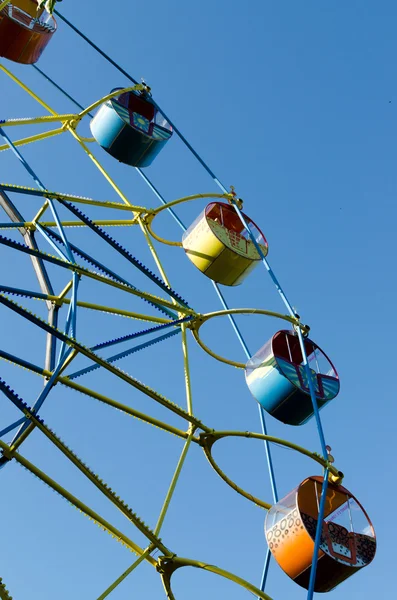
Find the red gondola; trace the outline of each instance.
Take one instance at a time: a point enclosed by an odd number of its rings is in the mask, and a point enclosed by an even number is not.
[[[22,64],[31,64],[36,63],[55,32],[57,27],[56,20],[42,9],[38,10],[38,6],[36,0],[14,0],[14,3],[6,5],[0,13],[0,56]]]

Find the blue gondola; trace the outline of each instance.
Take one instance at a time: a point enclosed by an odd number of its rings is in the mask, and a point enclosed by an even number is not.
[[[145,167],[150,165],[172,135],[172,128],[154,104],[148,92],[138,92],[132,91],[122,93],[103,104],[90,123],[91,132],[100,146],[120,162],[136,167]],[[122,88],[115,88],[112,92],[116,91]]]
[[[300,425],[308,421],[313,415],[313,409],[308,382],[298,338],[294,332],[285,330],[277,332],[248,362],[245,371],[247,384],[252,394],[265,410],[274,417],[284,423],[292,425]],[[319,410],[338,394],[340,387],[339,377],[331,362],[321,349],[312,341],[306,338],[305,345],[311,375],[316,395],[317,403]]]

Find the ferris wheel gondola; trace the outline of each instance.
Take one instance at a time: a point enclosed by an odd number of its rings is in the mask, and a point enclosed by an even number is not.
[[[254,244],[239,217],[231,205],[219,202],[211,202],[191,225],[183,235],[182,244],[187,256],[196,267],[209,278],[224,285],[233,286],[239,285],[256,266],[260,262],[261,258]],[[248,216],[243,215],[264,255],[268,254],[268,243],[260,230]]]
[[[42,53],[50,41],[57,28],[57,24],[55,18],[45,12],[44,8],[38,8],[36,0],[16,0],[6,5],[0,12],[0,56],[21,64],[33,64],[38,61]]]
[[[55,133],[69,132],[84,149],[124,203],[97,200],[48,191],[16,147],[48,137],[48,132],[14,142],[3,132],[5,147],[13,150],[40,189],[2,184],[0,190],[4,208],[13,222],[1,225],[17,227],[25,239],[25,246],[0,235],[3,246],[31,256],[42,292],[3,285],[0,291],[0,304],[47,334],[45,368],[0,349],[0,358],[45,378],[46,384],[31,409],[0,377],[0,390],[24,416],[4,428],[0,434],[0,467],[15,459],[97,524],[139,556],[136,565],[145,559],[161,574],[168,598],[174,598],[169,583],[173,571],[185,565],[210,570],[239,584],[262,600],[269,600],[265,590],[267,566],[260,589],[218,567],[179,557],[164,545],[159,534],[190,445],[200,444],[217,474],[237,492],[268,510],[265,526],[266,539],[273,557],[290,578],[309,591],[308,600],[317,592],[327,592],[374,560],[377,540],[371,522],[361,505],[340,483],[344,475],[333,467],[317,412],[339,394],[340,384],[337,372],[325,353],[306,336],[310,327],[302,325],[267,262],[268,242],[258,227],[241,209],[242,202],[226,189],[154,101],[148,89],[119,68],[136,87],[118,88],[86,109],[46,75],[41,73],[84,112],[64,115],[53,112],[50,118],[64,123]],[[154,531],[58,437],[39,416],[38,409],[58,382],[186,441]],[[263,433],[216,431],[193,414],[187,333],[190,329],[198,343],[214,358],[244,370],[244,365],[217,356],[198,337],[200,325],[214,317],[227,314],[247,357],[251,356],[233,315],[246,312],[265,314],[289,322],[295,329],[278,331],[245,365],[246,383],[260,405]],[[198,194],[167,202],[146,176],[142,176],[163,207],[133,206],[85,143],[96,142],[110,155],[128,166],[149,167],[175,132],[221,188],[222,194]],[[216,285],[224,310],[205,314],[198,312],[171,287],[151,236],[158,242],[181,247],[195,267],[215,283],[237,287],[259,263],[263,262],[288,310],[288,315],[257,309],[230,309]],[[145,535],[149,544],[146,551],[15,451],[36,427]],[[0,2],[0,55],[19,63],[35,64],[57,28],[55,19],[37,6],[37,0],[17,0],[7,4]],[[187,409],[170,400],[112,363],[181,333]],[[245,492],[218,468],[210,453],[214,440],[229,436],[255,438],[265,441],[274,505],[266,503]],[[187,426],[179,427],[73,381],[99,368],[156,402]],[[309,477],[279,502],[269,444],[282,444],[309,456],[322,466],[326,475]],[[147,328],[108,340],[101,337],[90,349],[78,341],[76,334],[77,313],[84,309],[148,322]],[[114,271],[111,263],[97,261],[90,249],[69,242],[67,229],[76,226],[89,230],[143,274],[142,290]],[[297,426],[307,422],[315,413],[323,456],[266,434],[263,409],[281,422]],[[103,228],[140,225],[160,277]],[[111,306],[81,300],[79,283],[82,278],[108,287],[103,297],[125,293],[127,307]],[[182,241],[171,242],[157,236],[150,227],[155,215],[168,209],[184,231]],[[15,211],[5,189],[46,199],[33,221],[27,221]],[[184,201],[206,197],[229,200],[210,202],[187,230],[173,208]],[[98,208],[131,210],[134,219],[92,219],[70,201]],[[48,302],[48,323],[12,300],[8,295]],[[46,267],[47,262],[54,268],[69,270],[70,280],[57,296],[52,289]],[[146,341],[106,358],[96,352],[119,343],[150,335]],[[95,140],[77,134],[76,125],[96,107],[100,107],[89,124]],[[60,259],[41,250],[34,240],[36,231],[61,255]],[[90,366],[71,372],[65,371],[78,354],[90,360]],[[58,13],[59,17],[116,66],[115,62]],[[159,286],[168,296],[163,299],[147,290],[145,284]],[[145,304],[146,312],[135,312],[130,305],[132,297]],[[4,68],[45,109],[48,105]],[[69,307],[63,331],[59,312],[66,303]],[[1,440],[2,436],[18,429],[10,445]],[[78,217],[78,221],[63,220],[65,208]],[[43,221],[43,214],[50,207],[56,221]],[[45,124],[47,116],[24,121]],[[79,265],[81,259],[87,261],[95,271]],[[121,582],[120,577],[101,597]],[[61,348],[56,362],[56,346]],[[54,207],[59,201],[62,213]],[[322,499],[326,501],[324,517]]]
[[[150,96],[147,92],[130,91],[123,92],[112,98],[102,105],[91,122],[90,127],[93,135],[102,148],[119,161],[128,165],[136,167],[148,167],[172,136],[172,128],[161,112],[157,109]],[[118,91],[116,87],[112,92]]]
[[[314,589],[317,592],[328,592],[366,566],[373,560],[376,550],[376,537],[371,521],[362,506],[345,487],[328,482],[326,503]],[[276,561],[289,577],[304,588],[308,589],[312,564],[315,538],[319,512],[319,501],[322,489],[323,477],[313,476],[307,478],[296,488],[273,506],[268,512],[265,523],[265,534],[270,549]]]
[[[252,394],[265,410],[274,417],[284,423],[292,425],[300,425],[308,421],[314,414],[309,385],[301,349],[297,335],[291,331],[283,330],[278,332],[247,362],[245,371],[247,384]],[[306,338],[304,342],[308,361],[310,375],[312,380],[318,407],[320,410],[339,393],[340,386],[339,377],[332,363],[321,349],[311,340]]]

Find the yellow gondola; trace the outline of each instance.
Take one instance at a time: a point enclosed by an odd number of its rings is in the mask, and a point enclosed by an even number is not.
[[[212,280],[225,285],[234,286],[240,284],[259,262],[261,258],[250,237],[234,208],[227,203],[211,202],[203,211],[183,235],[182,244],[187,256],[198,269]],[[248,216],[243,215],[264,255],[268,253],[268,244],[262,233]]]

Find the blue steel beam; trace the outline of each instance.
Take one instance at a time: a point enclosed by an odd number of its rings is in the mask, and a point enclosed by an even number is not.
[[[70,270],[74,266],[69,263],[53,256],[47,254],[37,249],[33,249],[27,246],[15,241],[0,235],[0,244],[2,244],[17,250],[33,256],[39,257],[46,261],[56,265],[62,268]],[[177,315],[171,311],[168,311],[172,314],[165,313],[173,318],[177,318]],[[129,284],[127,286],[131,289],[139,291],[137,288]],[[158,305],[150,301],[149,303],[157,307]],[[75,263],[73,264],[76,266],[81,267]]]
[[[173,331],[153,339],[147,341],[139,345],[126,350],[120,353],[111,356],[105,359],[110,364],[119,360],[149,347],[167,339],[176,335],[180,332],[180,328],[179,330]],[[98,369],[102,366],[98,364],[94,364],[71,374],[66,377],[72,380],[76,378]]]

